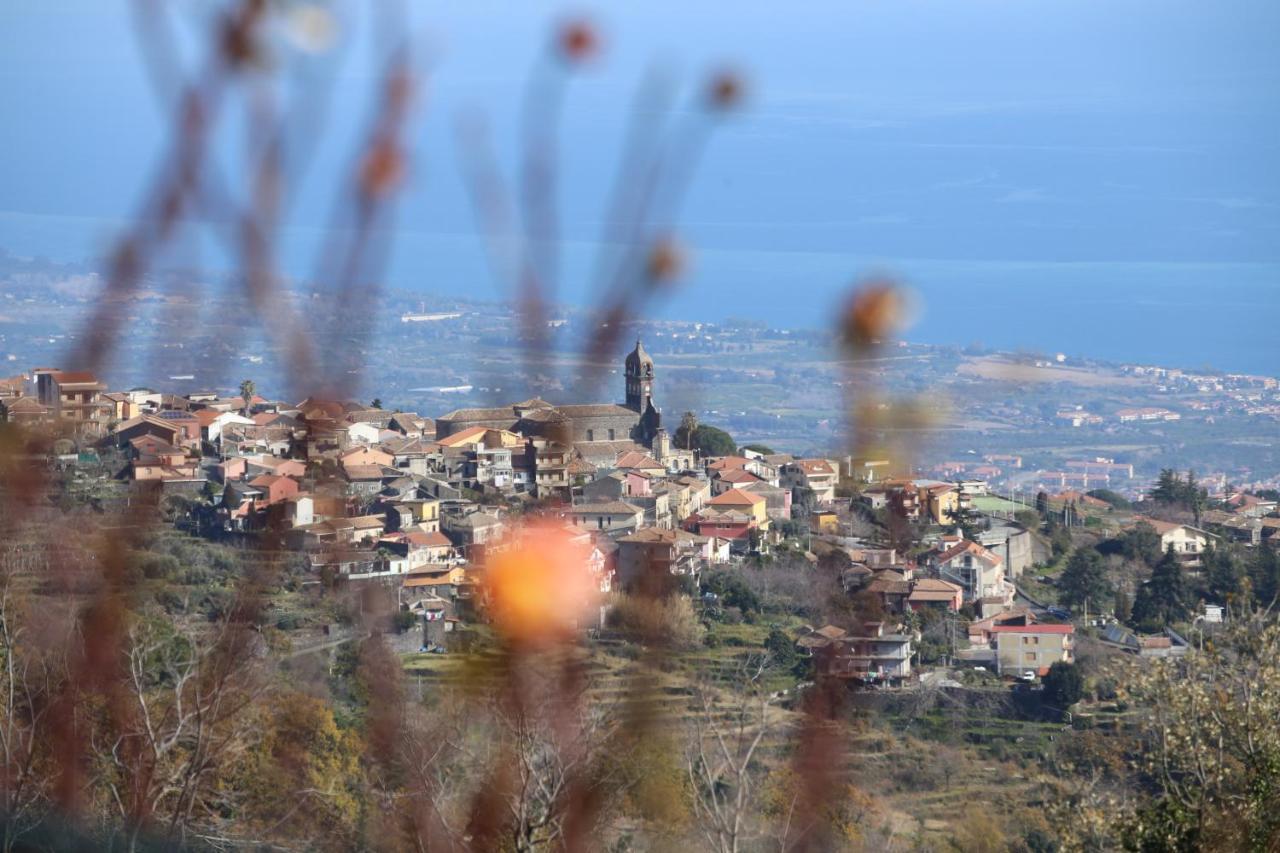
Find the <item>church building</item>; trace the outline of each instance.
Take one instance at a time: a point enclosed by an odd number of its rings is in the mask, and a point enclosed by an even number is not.
[[[504,407],[459,409],[436,419],[436,439],[442,439],[466,429],[480,426],[506,430],[528,436],[536,436],[574,448],[577,457],[597,465],[610,465],[623,453],[635,450],[648,451],[660,462],[672,454],[670,437],[662,425],[661,413],[654,402],[655,363],[638,339],[624,362],[625,395],[623,404],[607,403],[554,405],[537,397]]]

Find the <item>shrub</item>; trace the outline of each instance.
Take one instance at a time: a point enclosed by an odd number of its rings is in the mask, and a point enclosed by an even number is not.
[[[663,599],[621,595],[616,598],[608,614],[608,626],[633,642],[646,643],[666,643],[678,648],[692,648],[701,644],[704,630],[696,615],[690,599],[684,596],[673,596]]]

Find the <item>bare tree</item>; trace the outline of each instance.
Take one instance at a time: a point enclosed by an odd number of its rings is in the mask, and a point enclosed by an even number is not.
[[[216,814],[215,770],[239,754],[251,736],[246,712],[256,697],[248,629],[225,618],[209,636],[168,630],[168,625],[142,620],[129,627],[124,655],[122,692],[130,705],[120,718],[109,721],[95,739],[95,748],[106,770],[104,783],[124,825],[129,848],[135,847],[144,831],[161,832],[169,841],[182,841],[195,823]]]
[[[45,758],[49,735],[48,719],[53,697],[59,692],[67,674],[66,661],[58,645],[47,646],[30,636],[24,597],[16,588],[24,571],[39,557],[11,542],[0,557],[0,762],[0,817],[3,821],[0,850],[11,851],[23,835],[38,823],[47,804],[51,778],[42,763]]]
[[[767,663],[766,657],[753,657],[742,662],[734,675],[729,702],[721,704],[721,691],[704,684],[695,692],[696,705],[685,761],[689,781],[692,788],[694,812],[709,848],[720,853],[736,853],[755,833],[747,824],[748,816],[754,813],[757,796],[752,763],[762,742],[774,727],[770,713],[773,697],[762,690],[760,682]]]

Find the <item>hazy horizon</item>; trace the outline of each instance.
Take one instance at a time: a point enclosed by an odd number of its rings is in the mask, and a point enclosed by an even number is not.
[[[727,63],[744,71],[752,91],[743,113],[718,130],[695,178],[678,229],[692,248],[688,278],[647,314],[716,320],[739,315],[788,326],[826,326],[849,282],[876,271],[899,276],[924,298],[912,340],[1066,351],[1073,354],[1264,372],[1275,360],[1274,330],[1280,322],[1280,177],[1275,156],[1280,64],[1270,43],[1280,26],[1280,6],[1262,1],[1209,6],[1191,2],[991,2],[818,5],[801,16],[763,4],[607,8],[594,15],[604,34],[603,56],[571,86],[565,109],[561,171],[566,275],[559,299],[583,304],[608,190],[636,83],[655,65],[692,88],[707,70]],[[150,165],[163,148],[165,113],[149,90],[126,4],[61,0],[1,11],[0,108],[9,119],[0,196],[0,245],[17,254],[83,262],[101,254],[136,207]],[[533,59],[567,6],[537,2],[513,10],[482,1],[460,9],[412,10],[432,75],[417,124],[412,182],[399,209],[388,286],[500,299],[460,176],[455,130],[459,113],[478,109],[489,117],[510,173],[520,99]],[[310,173],[328,175],[343,167],[366,117],[356,112],[372,75],[363,16],[345,11],[333,95]],[[281,255],[284,273],[307,278],[326,232],[330,184],[304,182],[288,216]],[[229,267],[207,235],[188,244],[203,268]],[[228,132],[221,145],[224,162],[234,163],[235,138]]]

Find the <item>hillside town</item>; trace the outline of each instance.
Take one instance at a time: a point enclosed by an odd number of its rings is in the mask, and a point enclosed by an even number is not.
[[[895,468],[891,461],[843,456],[800,458],[759,445],[737,447],[727,434],[686,414],[675,423],[660,408],[662,370],[638,339],[622,361],[622,403],[553,403],[537,398],[492,407],[458,409],[429,416],[348,401],[308,399],[293,403],[265,398],[246,380],[235,395],[111,389],[88,372],[40,368],[0,383],[0,412],[12,427],[53,438],[47,463],[73,475],[80,494],[101,510],[134,494],[150,493],[172,525],[208,540],[271,544],[303,558],[310,583],[328,588],[368,585],[392,591],[401,611],[416,622],[405,647],[445,652],[453,631],[485,620],[485,562],[519,542],[523,525],[535,518],[584,548],[601,603],[578,627],[588,634],[609,633],[611,596],[669,588],[691,598],[707,619],[722,610],[725,582],[749,565],[823,566],[837,576],[851,616],[845,624],[794,624],[790,637],[798,651],[854,684],[902,687],[960,665],[1032,683],[1073,659],[1077,626],[1094,629],[1112,651],[1142,655],[1181,654],[1189,647],[1178,618],[1134,620],[1131,608],[1153,582],[1132,574],[1103,594],[1102,568],[1071,586],[1076,556],[1140,540],[1153,570],[1173,559],[1181,588],[1206,575],[1202,559],[1226,543],[1273,554],[1280,545],[1280,515],[1275,492],[1218,494],[1168,471],[1154,491],[1189,490],[1190,498],[1151,494],[1136,504],[1111,487],[1133,477],[1132,465],[1105,458],[1077,460],[1049,478],[1056,491],[1000,493],[987,478],[1021,465],[1017,456],[988,455],[978,467],[955,462],[931,466],[939,480]],[[1208,584],[1178,600],[1175,610],[1207,625],[1221,624],[1239,591]]]

